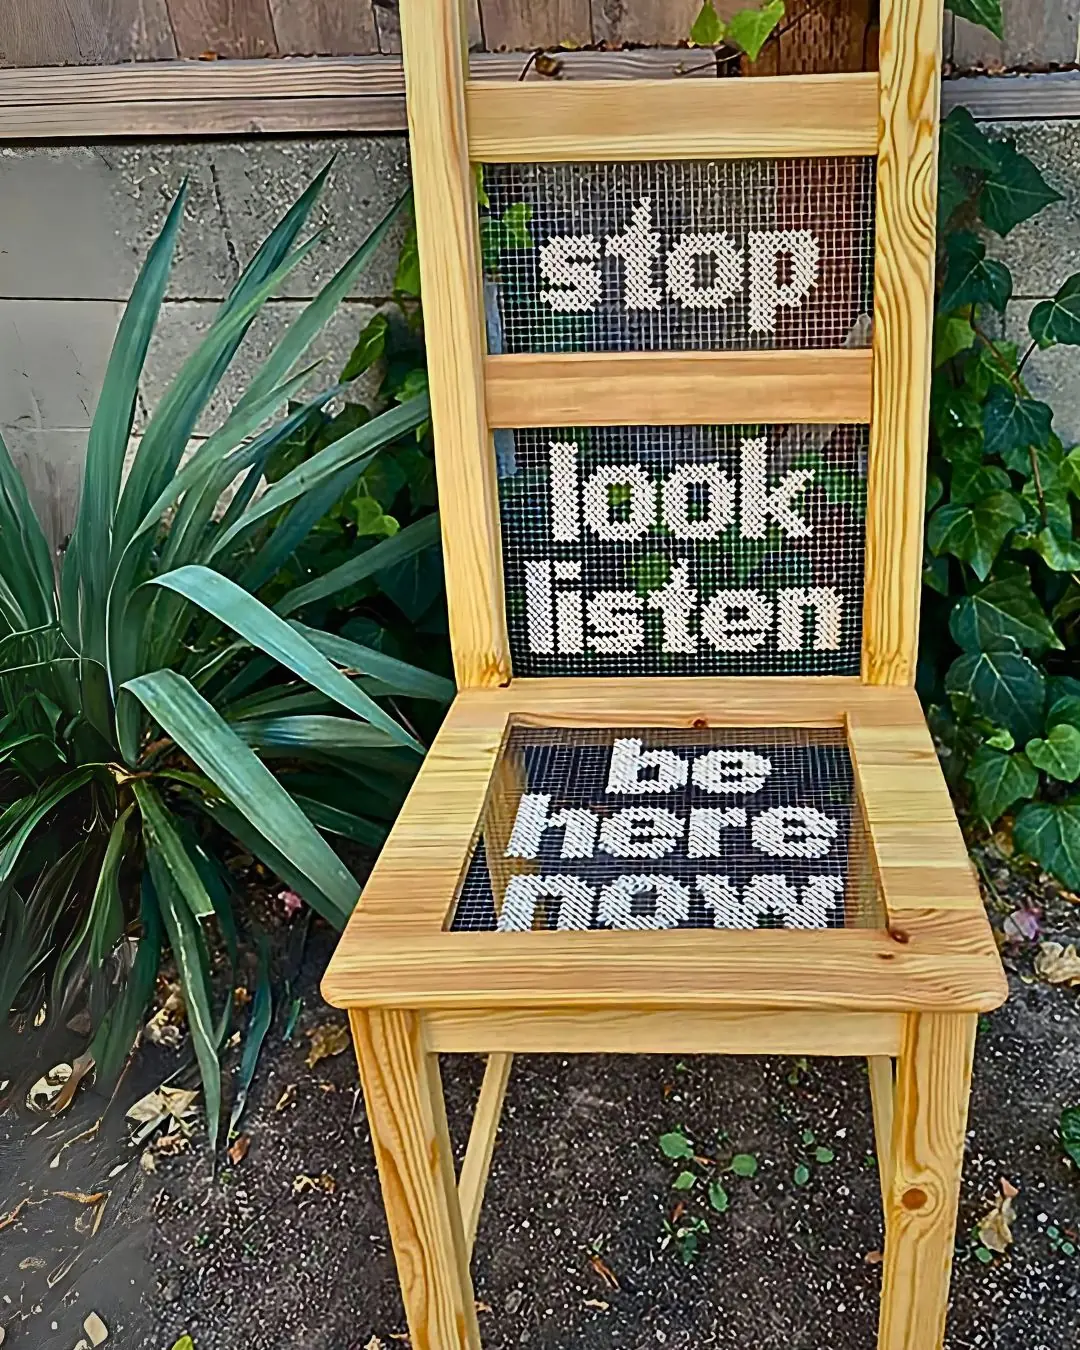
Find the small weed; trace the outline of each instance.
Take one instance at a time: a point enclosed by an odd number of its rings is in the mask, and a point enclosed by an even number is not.
[[[699,1216],[684,1216],[675,1221],[664,1220],[664,1234],[660,1242],[661,1251],[673,1245],[684,1265],[691,1265],[699,1253],[701,1238],[708,1235],[710,1231],[707,1221]]]
[[[810,1070],[809,1060],[805,1057],[799,1057],[794,1060],[793,1066],[787,1076],[787,1082],[792,1086],[798,1086],[804,1076],[808,1074]]]
[[[759,1170],[758,1158],[752,1153],[729,1153],[725,1146],[729,1134],[724,1129],[717,1132],[717,1158],[709,1157],[697,1152],[693,1141],[682,1127],[659,1135],[658,1145],[665,1158],[681,1164],[672,1182],[672,1189],[682,1193],[670,1216],[664,1219],[661,1249],[674,1248],[685,1266],[695,1260],[710,1230],[707,1220],[691,1208],[697,1195],[706,1200],[713,1214],[725,1214],[731,1206],[732,1198],[722,1179],[727,1174],[745,1180],[753,1178]]]

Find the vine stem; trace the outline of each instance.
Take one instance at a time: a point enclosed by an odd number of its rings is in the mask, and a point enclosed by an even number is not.
[[[1032,340],[1027,350],[1018,364],[1017,371],[1017,377],[1021,375],[1024,367],[1032,354],[1038,345],[1036,341]]]

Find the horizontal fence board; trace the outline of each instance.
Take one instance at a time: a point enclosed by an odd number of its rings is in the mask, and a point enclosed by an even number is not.
[[[606,425],[736,424],[745,422],[866,423],[871,419],[872,359],[869,349],[868,350],[762,351],[524,354],[487,357],[485,364],[488,420],[492,426],[506,428]]]
[[[470,150],[473,159],[485,162],[530,162],[728,157],[875,155],[878,141],[877,75],[858,74],[775,77],[751,80],[716,79],[685,84],[668,80],[649,80],[613,86],[606,81],[554,82],[543,88],[529,83],[471,81],[466,92]]]

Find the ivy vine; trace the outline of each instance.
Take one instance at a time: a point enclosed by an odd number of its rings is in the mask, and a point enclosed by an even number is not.
[[[960,106],[942,122],[940,148],[939,248],[919,685],[952,787],[973,816],[990,827],[1011,827],[1015,846],[1073,890],[1080,887],[1080,679],[1074,674],[1080,649],[1080,447],[1066,447],[1054,430],[1052,408],[1032,394],[1023,375],[1031,353],[1057,346],[1080,346],[1080,272],[1065,280],[1054,298],[1033,306],[1022,342],[1005,337],[1005,312],[1013,292],[1012,274],[987,246],[993,236],[1003,237],[1061,197],[1012,140],[987,136]],[[949,0],[952,11],[1001,34],[1000,0]]]

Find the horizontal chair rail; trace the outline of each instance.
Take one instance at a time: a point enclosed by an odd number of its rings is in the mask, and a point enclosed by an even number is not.
[[[426,1046],[438,1053],[482,1053],[497,1045],[501,1053],[758,1054],[864,1056],[894,1056],[899,1053],[903,1029],[901,1013],[805,1012],[793,1017],[790,1013],[767,1011],[647,1011],[636,1008],[615,1008],[601,1011],[557,1007],[539,1013],[525,1009],[473,1010],[430,1010],[423,1018]]]
[[[550,82],[542,85],[519,82],[468,82],[466,100],[470,157],[481,162],[626,161],[720,157],[731,158],[808,157],[875,155],[878,147],[878,78],[874,72],[739,79]]]
[[[487,357],[484,365],[488,424],[498,428],[583,425],[743,424],[763,421],[801,423],[869,423],[871,415],[873,366],[870,349],[759,351],[520,354]]]

